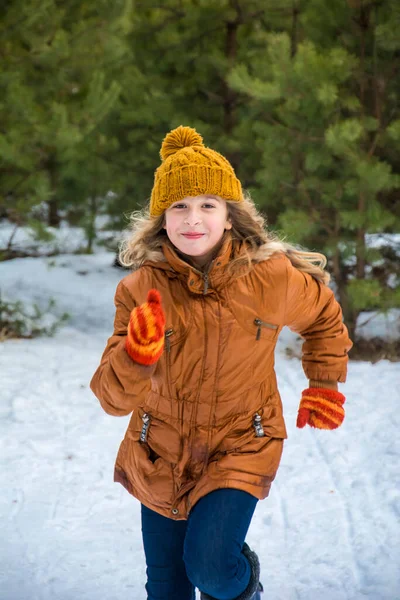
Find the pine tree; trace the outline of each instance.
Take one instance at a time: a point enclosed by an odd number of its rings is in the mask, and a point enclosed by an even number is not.
[[[90,166],[90,147],[106,143],[99,133],[99,128],[118,98],[120,86],[111,76],[106,62],[120,58],[127,50],[120,35],[126,21],[127,2],[116,2],[112,6],[107,2],[70,2],[65,6],[53,0],[17,0],[3,5],[0,23],[0,38],[2,43],[0,84],[1,94],[0,115],[3,125],[0,135],[0,185],[2,192],[0,199],[0,211],[22,222],[36,205],[47,204],[48,224],[57,225],[59,220],[59,210],[70,204],[85,202],[87,197],[93,193],[105,193],[110,182],[108,175],[103,179],[103,168]],[[66,193],[71,188],[81,192],[77,198],[66,197]]]
[[[328,254],[347,322],[353,335],[359,311],[396,305],[399,300],[398,288],[387,275],[381,282],[374,277],[373,265],[382,257],[381,251],[367,249],[366,234],[395,230],[399,225],[399,214],[385,197],[398,193],[400,182],[396,169],[399,159],[398,146],[395,150],[398,122],[398,84],[395,80],[398,53],[394,15],[399,11],[393,2],[351,2],[340,9],[313,0],[299,16],[300,28],[294,45],[289,32],[267,34],[267,51],[264,56],[258,56],[251,69],[237,68],[232,70],[229,79],[231,85],[251,98],[250,121],[256,145],[262,152],[262,164],[257,172],[257,197],[291,240],[314,246]]]
[[[167,0],[133,4],[130,0],[69,2],[68,9],[54,0],[4,2],[0,11],[1,66],[0,139],[0,217],[5,211],[17,221],[37,212],[44,202],[49,208],[49,221],[56,222],[61,208],[71,221],[85,224],[89,251],[94,238],[94,220],[99,211],[107,212],[118,228],[125,224],[127,213],[148,201],[162,137],[172,128],[182,124],[197,127],[208,144],[227,156],[257,203],[266,211],[271,226],[282,230],[290,240],[327,253],[349,329],[353,332],[359,311],[399,305],[398,258],[392,247],[370,248],[368,234],[398,231],[400,218],[399,188],[400,152],[399,80],[398,73],[400,12],[396,0],[350,0],[340,3],[328,3],[323,0],[186,0]]]
[[[118,216],[146,203],[151,189],[155,167],[159,162],[160,141],[169,130],[181,124],[194,126],[201,132],[207,144],[218,149],[228,156],[247,188],[253,184],[258,166],[251,133],[248,129],[248,98],[229,85],[228,74],[237,65],[251,66],[254,57],[265,52],[264,31],[283,28],[291,22],[292,0],[285,0],[277,6],[272,0],[201,0],[166,0],[161,3],[143,3],[136,5],[132,15],[132,27],[127,37],[130,50],[129,61],[121,61],[118,66],[122,92],[106,128],[118,138],[118,148],[111,158],[119,172],[116,182],[117,199],[113,197],[108,207],[118,222]]]

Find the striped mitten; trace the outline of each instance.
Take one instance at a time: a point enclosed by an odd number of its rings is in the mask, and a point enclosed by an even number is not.
[[[164,347],[165,317],[161,304],[161,296],[157,289],[153,289],[148,292],[147,301],[141,305],[132,309],[127,330],[127,336],[125,344],[126,351],[133,360],[138,363],[144,365],[150,365],[158,361],[163,351]]]
[[[338,428],[342,424],[345,414],[343,406],[345,400],[345,396],[339,392],[334,390],[322,388],[308,388],[302,392],[302,398],[299,407],[297,419],[297,427],[302,428],[307,424],[318,429],[326,429],[330,430]]]

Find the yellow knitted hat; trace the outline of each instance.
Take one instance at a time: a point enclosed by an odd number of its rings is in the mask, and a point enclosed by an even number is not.
[[[201,135],[197,133],[195,129],[188,127],[180,126],[168,133],[163,141],[160,153],[162,163],[155,172],[154,183],[150,201],[150,215],[155,216],[160,215],[175,202],[189,196],[208,194],[216,195],[226,200],[237,201],[243,201],[241,184],[235,175],[233,168],[225,157],[204,145]]]

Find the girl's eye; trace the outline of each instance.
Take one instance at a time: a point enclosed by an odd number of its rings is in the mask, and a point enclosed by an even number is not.
[[[177,204],[172,207],[175,209],[179,209],[184,208],[187,206],[183,204]]]
[[[215,208],[215,205],[208,203],[207,203],[203,205],[204,207],[209,208]]]

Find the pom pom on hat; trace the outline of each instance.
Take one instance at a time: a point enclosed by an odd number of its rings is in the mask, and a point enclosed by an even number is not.
[[[160,292],[156,289],[152,289],[148,292],[147,301],[149,303],[157,303],[161,304],[161,296]]]
[[[185,147],[200,146],[204,146],[202,136],[194,129],[190,127],[180,126],[167,134],[163,141],[160,152],[161,159],[164,161],[178,151]]]

